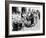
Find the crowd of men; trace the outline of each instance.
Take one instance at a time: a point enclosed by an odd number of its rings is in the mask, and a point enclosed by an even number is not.
[[[13,28],[13,31],[18,31],[24,28],[25,27],[29,28],[35,26],[40,18],[40,13],[38,9],[37,10],[29,8],[27,12],[27,8],[26,7],[22,7],[20,12],[18,7],[12,7],[12,16],[13,26],[12,24]]]

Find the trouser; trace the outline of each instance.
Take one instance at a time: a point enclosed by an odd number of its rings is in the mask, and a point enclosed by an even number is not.
[[[22,26],[22,23],[13,23],[13,31],[16,31],[21,30]]]

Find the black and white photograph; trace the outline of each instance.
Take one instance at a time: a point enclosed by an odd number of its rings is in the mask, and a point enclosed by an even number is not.
[[[18,35],[31,34],[36,34],[36,35],[41,33],[42,35],[43,31],[44,26],[42,25],[44,25],[43,21],[44,23],[43,19],[44,21],[43,16],[43,11],[44,13],[43,8],[43,4],[38,4],[34,3],[36,4],[29,3],[31,4],[27,3],[28,4],[24,3],[25,4],[21,3],[23,4],[19,3],[14,3],[16,4],[10,3],[9,6],[8,10],[9,8],[9,15],[8,19],[9,17],[8,21],[9,19],[8,24],[9,22],[8,26],[9,30],[8,29],[9,34],[7,35]]]
[[[40,28],[39,29],[40,25],[40,9],[39,11],[40,8],[37,9],[36,7],[31,8],[33,7],[12,7],[12,31],[25,31],[34,30],[39,30]],[[36,9],[35,10],[35,8],[36,8]],[[37,28],[38,29],[36,29],[36,28]]]

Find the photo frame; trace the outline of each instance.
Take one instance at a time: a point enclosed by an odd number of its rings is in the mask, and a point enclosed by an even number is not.
[[[16,37],[29,36],[36,36],[45,35],[45,3],[37,2],[31,2],[17,1],[5,1],[5,36],[8,37]]]

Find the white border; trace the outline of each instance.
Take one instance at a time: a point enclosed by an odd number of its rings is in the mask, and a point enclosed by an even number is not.
[[[9,35],[14,35],[25,34],[32,34],[39,33],[43,33],[43,9],[42,5],[30,5],[18,4],[9,4]],[[38,8],[39,6],[40,10],[40,30],[33,31],[29,30],[31,31],[12,31],[12,22],[11,17],[12,19],[11,15],[12,17],[12,7],[33,7],[34,9],[34,7]]]

